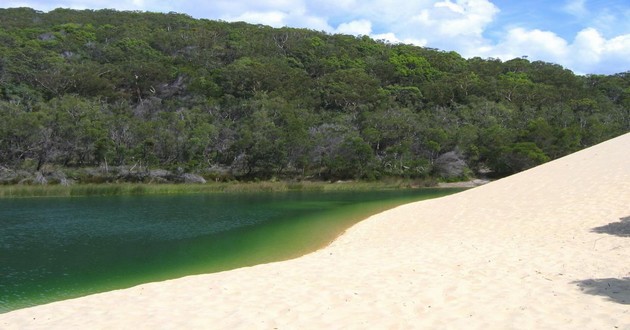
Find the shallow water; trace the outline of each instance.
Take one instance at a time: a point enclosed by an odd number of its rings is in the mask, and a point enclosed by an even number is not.
[[[6,199],[0,201],[0,313],[25,307],[156,281],[189,275],[213,272],[296,257],[323,247],[351,225],[370,215],[404,203],[446,195],[460,190],[424,189],[412,190],[360,192],[307,192],[147,196]]]

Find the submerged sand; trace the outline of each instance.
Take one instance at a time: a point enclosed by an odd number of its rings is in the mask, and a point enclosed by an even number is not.
[[[275,328],[282,329],[327,328],[382,329],[432,328],[471,329],[509,328],[532,329],[630,329],[630,133],[620,137],[516,175],[447,197],[409,204],[371,217],[353,227],[328,247],[297,259],[205,275],[193,276],[29,308],[0,315],[1,329],[192,329]]]

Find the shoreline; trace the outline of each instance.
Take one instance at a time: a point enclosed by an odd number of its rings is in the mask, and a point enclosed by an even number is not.
[[[477,178],[470,180],[466,181],[452,182],[442,182],[438,183],[437,187],[440,188],[473,188],[481,186],[489,183],[493,181],[486,179],[481,179]]]
[[[556,329],[560,328],[609,329],[630,329],[630,264],[623,262],[630,259],[630,238],[615,229],[627,223],[630,211],[630,133],[518,174],[449,196],[408,204],[374,215],[350,228],[327,247],[297,259],[149,284],[16,311],[0,315],[0,326],[7,329],[40,328],[133,328],[302,328],[475,328]]]
[[[201,194],[218,193],[265,192],[304,191],[354,191],[400,189],[451,188],[467,188],[474,187],[468,182],[475,182],[479,180],[465,182],[462,186],[454,183],[444,185],[415,180],[401,180],[363,181],[339,181],[335,182],[321,181],[271,181],[249,182],[211,182],[203,184],[190,184],[180,183],[176,184],[156,183],[112,183],[61,185],[0,185],[0,199],[31,197],[59,197],[92,196],[137,195]]]

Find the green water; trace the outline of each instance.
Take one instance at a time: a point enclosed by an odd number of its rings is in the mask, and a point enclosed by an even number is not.
[[[156,281],[189,275],[214,272],[296,257],[323,247],[351,225],[372,214],[404,203],[446,195],[458,191],[439,189],[363,192],[306,192],[153,196],[10,199],[0,200],[0,313],[25,307]]]

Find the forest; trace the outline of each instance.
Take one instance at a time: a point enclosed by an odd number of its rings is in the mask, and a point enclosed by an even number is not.
[[[125,169],[126,177],[108,177],[100,181],[121,180],[146,181],[148,172],[165,177],[173,173],[192,173],[209,180],[375,180],[393,178],[460,180],[481,175],[503,176],[515,173],[630,131],[630,70],[612,75],[577,75],[557,64],[528,60],[527,56],[504,61],[492,58],[464,58],[455,52],[375,40],[365,36],[336,35],[317,31],[197,19],[179,13],[163,13],[57,9],[46,13],[27,8],[0,9],[0,183],[22,183],[30,175],[47,176],[52,183],[55,172],[79,182],[98,181],[99,173]]]

